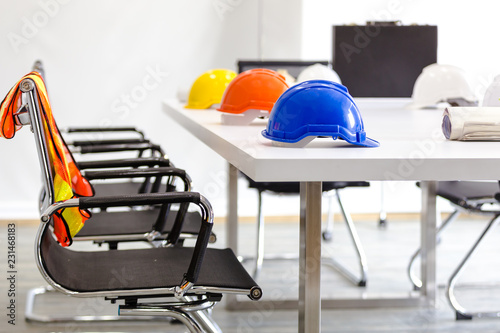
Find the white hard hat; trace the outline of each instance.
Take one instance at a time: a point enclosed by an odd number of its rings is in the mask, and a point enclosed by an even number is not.
[[[284,76],[286,81],[289,86],[291,86],[296,83],[296,78],[291,75],[288,71],[287,69],[277,69],[276,72]]]
[[[446,102],[452,105],[459,106],[468,106],[477,105],[477,99],[472,90],[467,80],[465,71],[455,66],[438,64],[432,64],[425,67],[415,82],[412,95],[412,102],[410,107],[415,108],[423,108],[437,105],[439,103]]]
[[[500,106],[500,75],[497,75],[494,79],[494,80],[487,89],[484,96],[482,104],[482,106],[493,106],[497,107]]]
[[[318,63],[307,67],[303,70],[301,72],[297,78],[297,83],[312,80],[320,79],[332,81],[337,83],[341,83],[341,79],[335,71],[324,65]]]

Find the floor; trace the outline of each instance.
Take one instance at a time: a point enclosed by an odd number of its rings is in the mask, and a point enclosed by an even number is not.
[[[444,286],[449,275],[460,259],[467,247],[485,224],[485,219],[467,217],[454,222],[440,240],[438,251],[438,268],[439,299],[435,308],[393,308],[322,310],[322,332],[500,332],[500,318],[483,318],[456,322],[454,314],[444,297]],[[419,244],[419,224],[417,220],[389,220],[387,228],[380,228],[376,221],[356,221],[356,226],[366,252],[369,266],[367,288],[353,286],[331,268],[325,266],[322,270],[322,293],[325,298],[368,298],[378,296],[410,295],[412,291],[406,272],[409,257]],[[26,322],[24,318],[27,291],[31,288],[46,285],[37,269],[33,256],[33,241],[37,226],[34,222],[10,221],[16,225],[16,274],[15,296],[8,296],[10,270],[7,264],[7,234],[9,221],[0,223],[0,245],[5,249],[0,252],[0,270],[4,277],[0,279],[0,304],[3,314],[0,318],[0,332],[187,332],[182,325],[165,321],[144,321],[101,323],[69,323],[45,324]],[[480,282],[481,288],[462,288],[457,295],[469,309],[500,309],[500,286],[492,284],[500,279],[500,241],[500,230],[496,230],[484,243],[474,261],[469,266],[462,280],[465,284]],[[223,304],[218,304],[213,311],[213,316],[224,332],[239,333],[256,332],[261,333],[297,332],[297,311],[270,308],[247,311],[228,311]],[[116,307],[97,299],[76,299],[55,293],[44,295],[37,301],[35,310],[42,315],[56,314],[60,316],[69,313],[81,315],[116,314]],[[278,295],[277,303],[283,298],[293,298],[297,293],[297,264],[293,261],[274,261],[265,263],[259,282],[267,297]],[[298,221],[283,221],[267,223],[266,234],[267,245],[266,253],[297,252],[298,234]],[[343,224],[339,222],[335,226],[333,241],[324,245],[323,254],[334,254],[337,259],[354,268],[356,262]],[[242,223],[240,231],[240,252],[244,255],[251,255],[254,244],[254,224]],[[15,299],[16,309],[15,326],[8,323],[8,301]],[[217,246],[224,246],[224,223],[219,223],[214,227],[218,237]],[[247,262],[249,270],[252,263]]]

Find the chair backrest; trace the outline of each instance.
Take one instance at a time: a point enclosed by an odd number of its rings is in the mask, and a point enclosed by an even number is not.
[[[91,185],[82,175],[77,167],[71,154],[67,148],[57,127],[54,120],[44,81],[38,72],[31,72],[23,77],[10,91],[0,107],[0,115],[3,125],[0,133],[6,138],[12,138],[22,125],[31,124],[34,134],[44,181],[43,181],[45,196],[41,208],[45,208],[55,202],[83,196],[92,196],[94,192]],[[69,246],[72,242],[72,237],[82,228],[84,223],[90,216],[89,212],[74,207],[65,209],[54,215],[53,220],[54,233],[62,246]]]

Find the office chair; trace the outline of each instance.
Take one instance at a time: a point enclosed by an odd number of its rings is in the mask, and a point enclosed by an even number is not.
[[[483,215],[492,217],[485,228],[453,272],[447,283],[446,296],[450,304],[455,311],[457,320],[468,319],[475,317],[500,317],[500,310],[488,312],[486,311],[472,311],[462,306],[455,296],[455,290],[459,277],[482,241],[494,228],[499,223],[500,209],[498,206],[500,199],[500,190],[499,183],[490,181],[486,182],[480,181],[442,181],[437,182],[436,195],[449,201],[455,209],[442,223],[438,228],[436,237],[440,238],[445,228],[449,225],[463,212]],[[416,259],[420,254],[420,248],[411,257],[408,267],[408,274],[413,285],[417,291],[422,285],[422,281],[413,273],[413,266]]]
[[[74,236],[73,240],[89,240],[99,244],[108,243],[110,250],[117,250],[118,243],[122,242],[141,241],[157,247],[168,247],[174,244],[178,247],[188,238],[196,239],[202,226],[200,212],[195,211],[187,212],[187,205],[180,203],[178,210],[170,210],[170,203],[140,202],[135,204],[140,206],[140,210],[131,210],[116,212],[106,212],[106,206],[99,206],[100,212],[87,221],[79,233]],[[10,119],[18,130],[22,125],[29,125],[33,128],[33,119],[37,120],[44,119],[46,126],[41,126],[42,130],[38,131],[36,138],[42,142],[59,142],[58,156],[65,156],[66,168],[76,173],[72,174],[73,178],[80,172],[79,168],[70,166],[74,162],[72,155],[68,153],[64,141],[60,136],[52,116],[48,102],[43,103],[38,93],[30,93],[38,99],[31,96],[29,100],[23,94],[24,102],[21,108],[12,114],[12,118],[4,112],[8,107],[4,103],[17,108],[17,98],[2,102],[2,123],[8,124]],[[180,178],[184,183],[184,191],[189,192],[191,188],[191,180],[184,170],[171,167],[157,167],[155,168],[140,168],[113,170],[85,171],[81,173],[89,179],[109,179],[139,177],[154,177],[161,180],[163,176]],[[31,290],[27,302],[27,318],[31,320],[38,320],[51,322],[61,320],[62,318],[34,315],[33,310],[36,296],[53,291],[58,291],[57,288],[44,287]],[[117,320],[123,317],[109,316],[92,316],[91,318],[85,317],[66,318],[66,320]],[[105,162],[108,167],[115,168],[122,165],[123,159],[114,161],[105,161],[85,162],[91,166]],[[40,200],[40,206],[44,207],[44,202],[54,197],[49,188],[44,186]],[[127,166],[143,166],[142,160],[136,159],[128,161]],[[43,81],[39,80],[39,86],[29,91],[41,90],[45,94]],[[214,242],[216,238],[210,229],[208,238],[208,242]],[[11,139],[12,135],[5,135],[5,128],[2,128],[2,135]],[[46,173],[53,171],[51,167],[46,167]],[[33,72],[29,76],[37,78],[37,73]],[[156,160],[148,159],[154,165],[158,164]],[[25,80],[22,84],[34,85]],[[51,121],[52,125],[47,125]]]
[[[19,85],[23,105],[20,112],[14,113],[12,118],[25,125],[30,124],[33,130],[40,164],[45,195],[42,202],[40,223],[35,242],[35,258],[40,272],[46,281],[58,292],[77,297],[103,297],[113,303],[124,301],[119,307],[119,315],[157,317],[171,317],[183,322],[191,332],[220,332],[220,329],[207,312],[227,293],[245,295],[254,301],[261,298],[262,290],[251,278],[230,249],[207,249],[213,222],[213,212],[209,202],[200,193],[188,192],[152,193],[104,197],[76,197],[71,193],[61,192],[72,177],[63,170],[70,170],[66,160],[62,155],[63,147],[57,139],[45,136],[44,129],[50,126],[50,115],[46,108],[48,101],[43,102],[40,94],[43,89],[35,74],[31,73],[23,78]],[[72,224],[64,214],[68,212],[86,217],[85,210],[93,208],[173,204],[178,203],[183,207],[193,203],[199,207],[201,219],[200,227],[194,248],[177,246],[184,219],[177,214],[167,247],[112,251],[86,251],[70,250],[54,238],[58,225],[62,220],[66,231],[72,232]],[[30,312],[34,308],[28,306],[27,319],[44,319]],[[122,272],[122,278],[116,278],[116,272]],[[32,307],[36,301],[32,299],[27,302]],[[65,199],[55,202],[62,194]],[[18,130],[19,123],[11,122]]]

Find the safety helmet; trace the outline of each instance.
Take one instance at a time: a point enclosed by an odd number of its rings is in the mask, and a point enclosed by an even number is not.
[[[297,83],[298,83],[310,80],[314,80],[318,79],[329,80],[337,83],[341,83],[341,79],[335,71],[328,67],[320,63],[316,63],[316,64],[309,66],[302,70],[297,79]]]
[[[197,78],[193,84],[189,93],[187,105],[184,107],[192,109],[205,109],[210,107],[214,104],[220,103],[224,92],[229,83],[238,75],[233,71],[226,69],[213,69],[204,73]]]
[[[446,102],[453,106],[470,106],[477,105],[477,99],[472,90],[467,80],[465,71],[458,67],[450,65],[434,64],[425,67],[422,72],[418,77],[413,88],[411,108],[422,108],[436,105],[439,103]]]
[[[310,80],[295,85],[282,94],[272,109],[266,129],[262,131],[262,135],[271,140],[283,143],[296,143],[307,138],[307,142],[318,136],[325,137],[331,136],[334,140],[339,137],[351,144],[367,147],[375,147],[380,146],[378,142],[367,137],[364,128],[360,112],[345,86],[328,80]]]
[[[268,116],[274,104],[282,93],[286,91],[289,87],[284,77],[273,70],[257,68],[245,71],[239,74],[228,86],[223,96],[221,105],[217,110],[225,113],[222,118],[224,124],[241,124],[248,123],[258,116]],[[247,118],[241,123],[233,123],[233,120]],[[240,117],[233,115],[244,115]],[[252,116],[247,117],[251,112]]]
[[[489,106],[493,107],[493,106],[497,107],[500,106],[500,75],[497,75],[489,86],[486,91],[483,99],[482,106]]]

